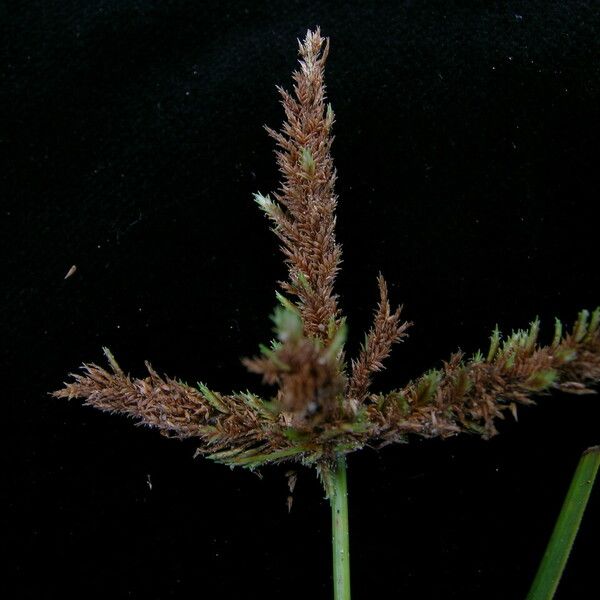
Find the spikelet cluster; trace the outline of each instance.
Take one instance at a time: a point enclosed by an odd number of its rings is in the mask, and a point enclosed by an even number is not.
[[[166,435],[199,440],[198,453],[225,464],[253,468],[292,459],[317,468],[327,488],[327,470],[338,455],[354,451],[368,444],[382,445],[406,441],[409,436],[444,437],[467,431],[488,438],[496,434],[495,422],[509,413],[516,418],[518,406],[533,403],[533,397],[555,389],[577,394],[594,393],[590,386],[600,380],[600,308],[590,314],[583,310],[571,330],[565,333],[557,319],[552,343],[539,345],[540,322],[536,319],[528,330],[518,331],[503,339],[498,329],[493,332],[486,356],[479,352],[467,359],[460,351],[437,368],[391,392],[378,394],[371,391],[372,376],[381,369],[394,344],[404,339],[410,324],[401,320],[400,309],[391,309],[386,283],[380,274],[378,282],[380,296],[372,326],[358,355],[347,368],[345,357],[346,325],[333,287],[341,263],[341,249],[335,238],[335,172],[331,155],[333,112],[325,97],[324,68],[330,44],[315,30],[299,43],[300,67],[294,74],[293,94],[279,88],[286,119],[279,132],[266,128],[277,144],[276,157],[281,175],[281,186],[271,195],[255,194],[255,200],[267,216],[280,242],[289,273],[276,295],[280,305],[273,316],[276,339],[256,357],[244,360],[245,366],[277,390],[268,400],[250,392],[221,394],[200,383],[195,387],[157,374],[147,362],[148,376],[140,380],[125,374],[107,349],[110,372],[96,365],[84,365],[82,372],[53,395],[60,398],[79,398],[95,408],[128,415]]]
[[[276,158],[282,178],[279,189],[273,193],[273,197],[256,194],[254,198],[273,224],[273,230],[282,243],[281,247],[289,270],[289,281],[281,282],[282,290],[296,299],[306,335],[326,340],[331,337],[340,325],[337,297],[333,290],[341,259],[341,248],[335,238],[335,213],[337,198],[334,190],[336,175],[330,151],[333,139],[331,132],[335,117],[331,105],[325,103],[324,67],[329,47],[318,30],[314,33],[309,31],[304,41],[299,43],[300,67],[293,75],[293,95],[278,86],[286,119],[280,131],[265,128],[277,144]]]

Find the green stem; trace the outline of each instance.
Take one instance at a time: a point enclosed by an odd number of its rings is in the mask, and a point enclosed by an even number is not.
[[[534,581],[526,600],[547,600],[552,599],[558,585],[582,519],[600,463],[600,445],[587,449],[583,454],[578,465],[551,537]]]
[[[346,461],[344,456],[340,455],[337,459],[332,478],[332,489],[330,497],[332,524],[333,566],[334,590],[334,600],[350,600],[350,564],[347,486]]]

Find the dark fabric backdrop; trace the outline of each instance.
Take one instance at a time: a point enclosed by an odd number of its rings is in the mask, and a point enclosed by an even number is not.
[[[339,173],[338,237],[345,249],[338,289],[350,326],[349,353],[356,352],[377,298],[375,277],[380,269],[389,281],[392,298],[416,324],[376,383],[386,390],[439,363],[458,347],[470,353],[485,347],[494,324],[508,331],[541,316],[544,340],[551,338],[554,314],[571,323],[579,310],[599,303],[597,258],[600,125],[600,19],[598,2],[304,2],[72,1],[7,3],[2,10],[2,182],[3,360],[2,544],[6,550],[1,581],[10,598],[266,598],[330,598],[329,508],[313,472],[300,469],[292,513],[287,515],[285,467],[265,468],[261,477],[193,458],[196,443],[171,441],[128,420],[48,397],[82,361],[102,362],[101,346],[108,345],[126,370],[141,376],[146,358],[161,372],[223,390],[251,388],[269,393],[239,362],[269,340],[275,281],[286,275],[274,237],[250,197],[254,191],[271,192],[278,183],[271,143],[261,125],[278,126],[283,116],[274,85],[288,86],[296,60],[296,39],[318,23],[332,42],[327,74],[329,96],[337,116],[334,156]],[[599,398],[553,394],[500,425],[501,435],[488,442],[466,437],[361,452],[349,457],[352,572],[355,598],[522,598],[528,589],[581,451],[600,442]],[[600,521],[600,492],[595,490],[560,591],[561,599],[597,597],[597,543]]]

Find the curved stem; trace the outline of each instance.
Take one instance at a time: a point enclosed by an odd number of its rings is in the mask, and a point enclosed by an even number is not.
[[[333,566],[334,590],[334,600],[350,600],[350,566],[347,486],[346,461],[344,455],[339,455],[332,476],[332,489],[330,497],[332,524]]]

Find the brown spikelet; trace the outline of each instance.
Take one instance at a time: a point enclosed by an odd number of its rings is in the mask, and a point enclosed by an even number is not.
[[[296,428],[308,429],[342,417],[343,394],[346,383],[346,378],[341,369],[339,347],[341,346],[343,333],[327,347],[317,339],[306,337],[302,330],[302,321],[297,314],[281,311],[276,314],[280,343],[272,350],[264,349],[261,357],[242,361],[250,371],[262,375],[265,383],[278,384],[277,405],[286,416],[286,420]]]
[[[352,361],[352,376],[348,385],[347,396],[355,408],[366,399],[372,374],[384,368],[382,363],[389,356],[393,344],[400,341],[407,335],[406,331],[411,324],[400,320],[401,306],[392,314],[388,298],[387,286],[381,273],[378,278],[380,298],[378,306],[375,312],[374,322],[362,348],[358,359]]]
[[[289,271],[289,281],[281,283],[282,289],[296,298],[307,335],[326,340],[329,334],[339,323],[337,297],[332,290],[341,259],[341,249],[335,239],[335,211],[337,200],[334,190],[336,176],[330,152],[332,142],[331,129],[334,119],[332,108],[325,105],[324,67],[330,42],[323,40],[318,29],[314,32],[308,32],[304,41],[299,43],[300,69],[294,73],[294,96],[279,88],[286,119],[280,131],[267,130],[277,143],[276,157],[282,178],[280,188],[273,194],[274,200],[257,194],[256,200],[274,224],[274,230],[282,242],[282,248]]]
[[[461,432],[478,433],[486,439],[496,434],[495,419],[503,419],[507,410],[516,417],[516,406],[534,403],[532,397],[556,389],[571,393],[596,393],[585,384],[600,381],[600,337],[598,329],[589,328],[586,335],[577,340],[575,333],[568,334],[553,345],[540,347],[535,345],[539,323],[535,320],[529,331],[520,331],[507,338],[501,348],[492,341],[491,351],[485,361],[480,354],[465,362],[462,353],[454,354],[441,370],[433,370],[401,389],[375,398],[369,409],[370,418],[380,423],[378,436],[383,444],[403,439],[409,433],[429,437],[445,437]]]
[[[266,404],[255,396],[250,404],[242,394],[225,396],[209,390],[204,386],[197,389],[167,377],[161,377],[146,363],[149,376],[143,379],[132,378],[122,372],[110,354],[112,373],[92,364],[82,366],[83,374],[72,374],[74,380],[52,394],[56,397],[68,399],[76,398],[83,399],[85,404],[105,411],[123,414],[135,418],[142,424],[159,429],[165,436],[181,438],[198,437],[210,446],[210,451],[215,451],[224,447],[244,447],[268,439],[268,433],[264,423],[276,423],[276,415],[270,413]]]

